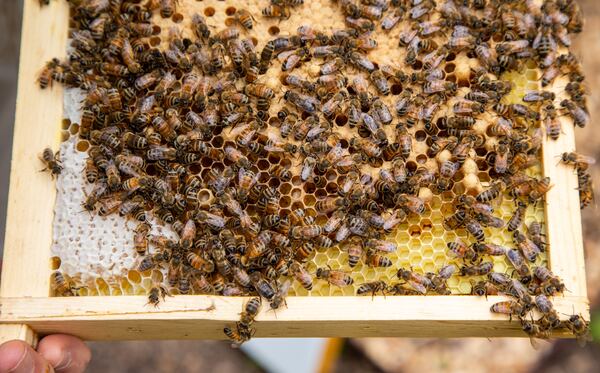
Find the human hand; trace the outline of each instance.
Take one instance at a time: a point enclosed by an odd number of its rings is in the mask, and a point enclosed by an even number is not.
[[[84,371],[91,358],[91,353],[88,347],[79,339],[75,337],[67,335],[56,334],[45,337],[39,342],[37,351],[30,347],[27,343],[18,340],[14,340],[6,342],[0,346],[0,373],[40,373],[44,372],[71,373],[80,373]]]

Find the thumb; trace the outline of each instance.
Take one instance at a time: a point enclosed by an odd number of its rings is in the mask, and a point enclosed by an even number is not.
[[[0,373],[29,373],[54,372],[54,371],[50,364],[26,343],[18,340],[13,340],[0,345]]]

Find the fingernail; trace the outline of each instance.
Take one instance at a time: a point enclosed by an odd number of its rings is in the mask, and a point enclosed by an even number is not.
[[[68,351],[68,350],[63,352],[62,357],[59,363],[58,362],[54,368],[56,370],[58,370],[65,369],[71,366],[73,360],[72,357],[71,351]]]

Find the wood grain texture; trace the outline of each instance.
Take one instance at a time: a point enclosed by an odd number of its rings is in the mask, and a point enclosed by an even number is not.
[[[545,200],[546,230],[546,239],[549,245],[548,254],[549,266],[553,273],[562,279],[570,295],[587,297],[582,227],[578,189],[578,178],[573,166],[562,163],[560,157],[562,153],[575,151],[575,141],[573,120],[567,116],[561,117],[562,131],[557,141],[546,137],[542,147],[543,167],[543,175],[549,177],[553,186],[546,195]],[[554,83],[553,87],[563,87],[567,85],[568,81],[566,77],[558,77]],[[560,90],[561,95],[565,94]]]
[[[256,319],[257,337],[356,337],[379,336],[442,337],[492,337],[523,336],[519,322],[510,322],[506,317],[489,313],[491,304],[506,299],[502,297],[448,296],[409,296],[387,297],[288,297],[288,308],[274,311],[265,306]],[[90,340],[165,339],[224,339],[222,328],[238,320],[246,298],[241,297],[191,296],[171,296],[156,309],[146,304],[148,298],[137,296],[114,297],[49,298],[2,298],[0,323],[27,322],[37,333],[44,334],[59,332],[72,334]],[[588,305],[586,298],[566,296],[553,298],[555,308],[564,319],[574,310],[589,319]],[[564,337],[569,336],[562,333],[555,336]]]
[[[37,77],[44,63],[52,57],[66,55],[68,20],[68,7],[66,1],[52,1],[50,6],[41,8],[37,1],[25,1],[23,23],[16,113],[13,146],[5,244],[0,292],[2,297],[21,296],[47,296],[49,292],[49,261],[52,232],[53,209],[56,195],[55,188],[48,173],[38,171],[44,167],[38,157],[39,153],[47,146],[57,147],[63,108],[62,89],[57,83],[51,89],[41,90],[37,84]]]
[[[37,334],[28,326],[24,324],[4,324],[0,326],[0,344],[12,340],[21,340],[26,342],[34,348],[37,344]]]

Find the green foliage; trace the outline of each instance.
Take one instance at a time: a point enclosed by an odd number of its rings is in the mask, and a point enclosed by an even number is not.
[[[591,326],[590,324],[593,340],[596,342],[600,342],[600,312],[596,312],[591,315]]]

